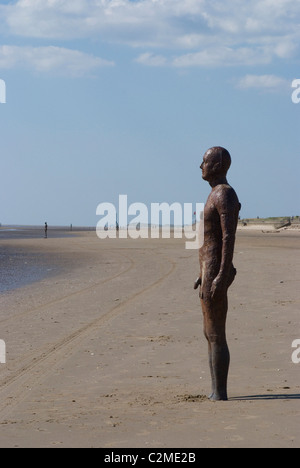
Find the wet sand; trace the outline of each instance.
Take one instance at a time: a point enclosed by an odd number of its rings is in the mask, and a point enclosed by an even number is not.
[[[44,226],[34,227],[21,226],[19,227],[5,226],[0,228],[0,241],[4,240],[29,239],[39,239],[45,237],[45,231]],[[73,231],[70,230],[70,228],[57,228],[49,227],[48,229],[47,236],[50,238],[58,238],[71,237]],[[89,228],[82,228],[82,230],[89,230]]]
[[[228,338],[231,354],[231,365],[229,381],[229,402],[212,403],[206,399],[210,386],[206,343],[202,333],[202,318],[197,294],[193,290],[193,283],[199,269],[196,251],[185,250],[183,240],[99,240],[93,232],[68,239],[38,239],[14,240],[5,245],[15,249],[24,249],[31,254],[41,254],[60,262],[60,273],[33,284],[0,295],[0,338],[6,341],[8,362],[0,367],[0,447],[156,447],[160,448],[227,447],[300,447],[299,419],[300,411],[300,366],[292,363],[292,342],[300,337],[299,313],[300,267],[300,232],[263,233],[246,230],[238,233],[235,261],[239,276],[230,290],[230,309],[228,321]]]
[[[2,246],[0,252],[0,293],[13,290],[33,283],[39,281],[56,274],[60,271],[59,266],[54,255],[52,257],[42,253],[28,252],[26,248],[22,249],[18,248]]]

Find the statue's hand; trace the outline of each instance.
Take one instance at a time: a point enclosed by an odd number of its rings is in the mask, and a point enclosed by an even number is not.
[[[202,282],[201,277],[198,277],[194,284],[194,290],[197,290],[200,285],[201,287]]]
[[[212,284],[211,291],[211,298],[214,299],[215,299],[223,294],[225,289],[225,283],[223,279],[218,276],[219,277],[216,277]]]

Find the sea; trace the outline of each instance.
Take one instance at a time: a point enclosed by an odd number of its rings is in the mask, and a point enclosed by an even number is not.
[[[0,240],[27,239],[36,239],[45,237],[45,232],[44,227],[25,227],[21,226],[21,227],[15,226],[17,227],[0,227]],[[47,236],[53,238],[57,238],[68,237],[72,236],[71,228],[63,228],[57,227],[59,228],[48,228]]]
[[[19,239],[32,239],[45,238],[45,232],[43,227],[0,227],[0,295],[21,287],[37,282],[59,273],[60,268],[54,257],[46,253],[41,253],[33,252],[25,247],[14,246],[8,241]],[[74,235],[69,228],[53,228],[48,230],[48,238],[57,238],[70,237]]]

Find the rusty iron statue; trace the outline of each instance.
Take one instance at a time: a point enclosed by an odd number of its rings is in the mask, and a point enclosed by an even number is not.
[[[200,286],[200,297],[204,320],[204,333],[208,342],[209,352],[209,362],[212,380],[212,392],[209,398],[213,401],[228,400],[227,387],[228,374],[230,361],[230,356],[226,338],[226,323],[228,308],[228,290],[236,277],[236,270],[233,265],[233,259],[236,233],[239,214],[241,207],[235,191],[228,183],[226,176],[231,164],[231,156],[226,149],[219,147],[213,147],[205,153],[200,169],[202,169],[202,178],[209,183],[212,189],[204,209],[204,242],[199,251],[200,269],[200,274],[194,285],[195,291]]]

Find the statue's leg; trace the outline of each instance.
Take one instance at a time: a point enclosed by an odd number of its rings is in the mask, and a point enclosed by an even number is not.
[[[216,385],[214,372],[213,363],[213,356],[211,344],[209,340],[208,334],[206,333],[205,318],[204,320],[204,334],[208,342],[208,351],[209,365],[211,377],[212,386],[212,390],[211,393],[208,398],[210,399],[214,396],[216,389]]]
[[[209,398],[213,401],[228,401],[227,387],[230,359],[230,355],[227,343],[225,338],[225,341],[212,343],[212,367],[214,371],[215,385],[215,393]]]
[[[228,400],[227,391],[227,384],[230,360],[230,356],[226,338],[226,321],[228,304],[227,297],[223,300],[213,301],[202,301],[202,306],[204,314],[204,327],[205,335],[208,341],[209,347],[209,361],[212,379],[212,385],[213,391],[209,398],[213,401]]]

